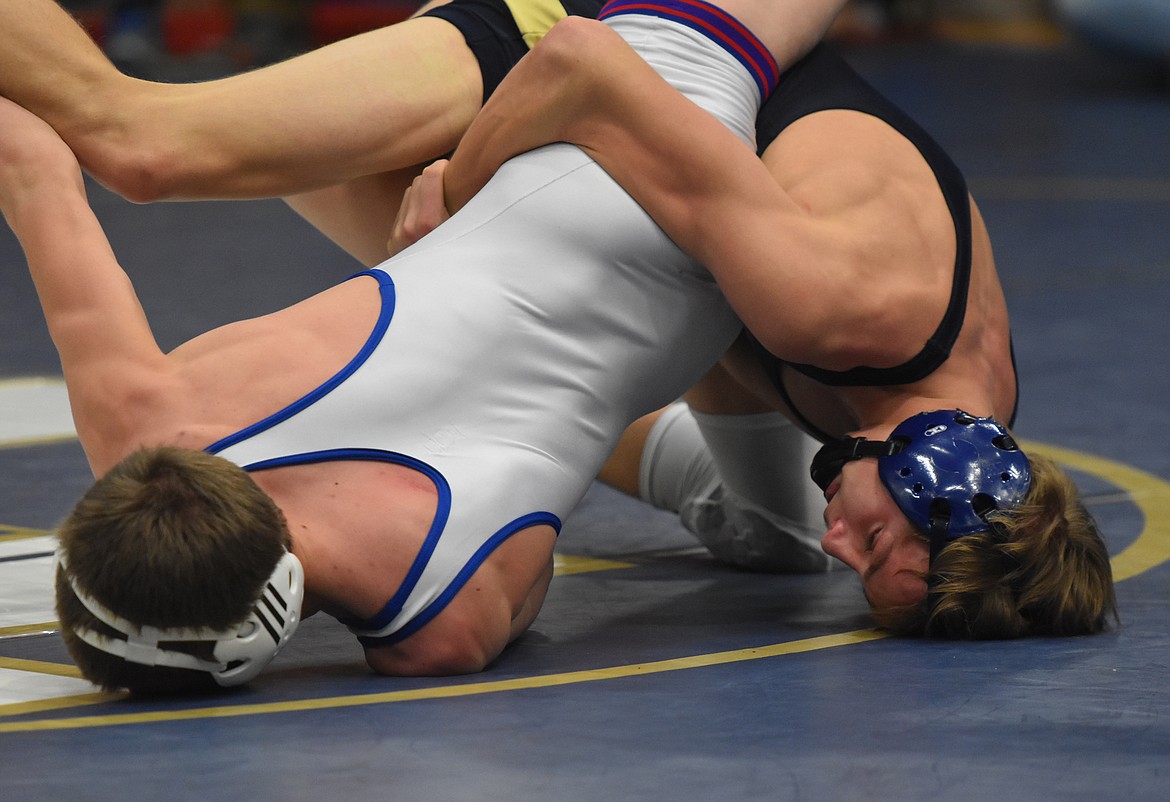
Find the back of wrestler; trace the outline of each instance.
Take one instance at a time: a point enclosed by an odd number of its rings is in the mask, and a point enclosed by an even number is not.
[[[238,323],[199,338],[174,352],[198,373],[201,396],[180,401],[195,422],[172,419],[171,443],[214,453],[247,470],[287,519],[291,551],[304,565],[306,614],[320,608],[346,621],[361,639],[372,667],[387,674],[448,673],[480,669],[534,619],[550,577],[552,541],[562,519],[582,495],[627,423],[675,398],[719,358],[741,327],[708,274],[676,248],[653,222],[601,169],[574,146],[553,145],[513,159],[449,222],[388,263],[266,319]],[[631,15],[613,23],[644,38],[644,54],[694,97],[725,117],[748,143],[761,91],[740,64],[702,34],[676,23]]]

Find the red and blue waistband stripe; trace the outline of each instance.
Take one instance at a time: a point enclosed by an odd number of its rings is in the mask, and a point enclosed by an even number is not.
[[[762,99],[766,99],[779,81],[779,67],[770,53],[750,30],[727,12],[702,0],[610,0],[600,12],[598,19],[627,14],[653,16],[673,20],[703,33],[725,49],[749,70],[759,89]]]

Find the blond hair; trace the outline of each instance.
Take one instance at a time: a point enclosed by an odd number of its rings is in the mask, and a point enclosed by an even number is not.
[[[1046,457],[1031,456],[1032,480],[1028,496],[1017,509],[992,514],[990,530],[955,539],[944,548],[930,568],[928,597],[921,605],[873,612],[878,624],[898,633],[969,639],[1013,638],[1034,635],[1074,635],[1101,632],[1117,614],[1109,555],[1094,520],[1080,501],[1078,491],[1070,477]]]

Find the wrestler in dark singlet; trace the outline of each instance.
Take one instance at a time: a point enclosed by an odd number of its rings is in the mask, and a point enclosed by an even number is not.
[[[785,366],[830,387],[907,385],[927,377],[947,359],[963,325],[972,265],[972,226],[967,185],[962,172],[939,144],[905,113],[857,74],[830,46],[822,43],[782,76],[779,86],[762,108],[757,119],[757,148],[761,155],[788,126],[813,113],[829,110],[852,110],[871,115],[888,124],[915,146],[933,171],[954,223],[956,238],[956,257],[950,300],[941,322],[918,354],[902,364],[887,368],[859,366],[843,371],[833,371],[806,364],[787,362],[776,358],[748,334],[767,375],[802,427],[823,441],[833,439],[810,422],[793,401],[783,380]]]

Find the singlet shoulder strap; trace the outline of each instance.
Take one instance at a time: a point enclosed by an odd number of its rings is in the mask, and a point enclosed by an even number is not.
[[[956,236],[956,258],[951,292],[948,305],[940,324],[919,353],[903,364],[888,368],[860,366],[844,371],[831,371],[800,363],[790,363],[794,369],[822,383],[833,386],[886,386],[912,383],[928,376],[946,360],[961,330],[965,316],[972,261],[972,226],[967,185],[961,171],[936,141],[907,115],[870,85],[827,45],[821,44],[783,76],[778,88],[764,105],[757,120],[757,141],[761,153],[784,129],[801,118],[822,110],[855,110],[881,119],[908,139],[920,152],[934,174],[954,223]]]

